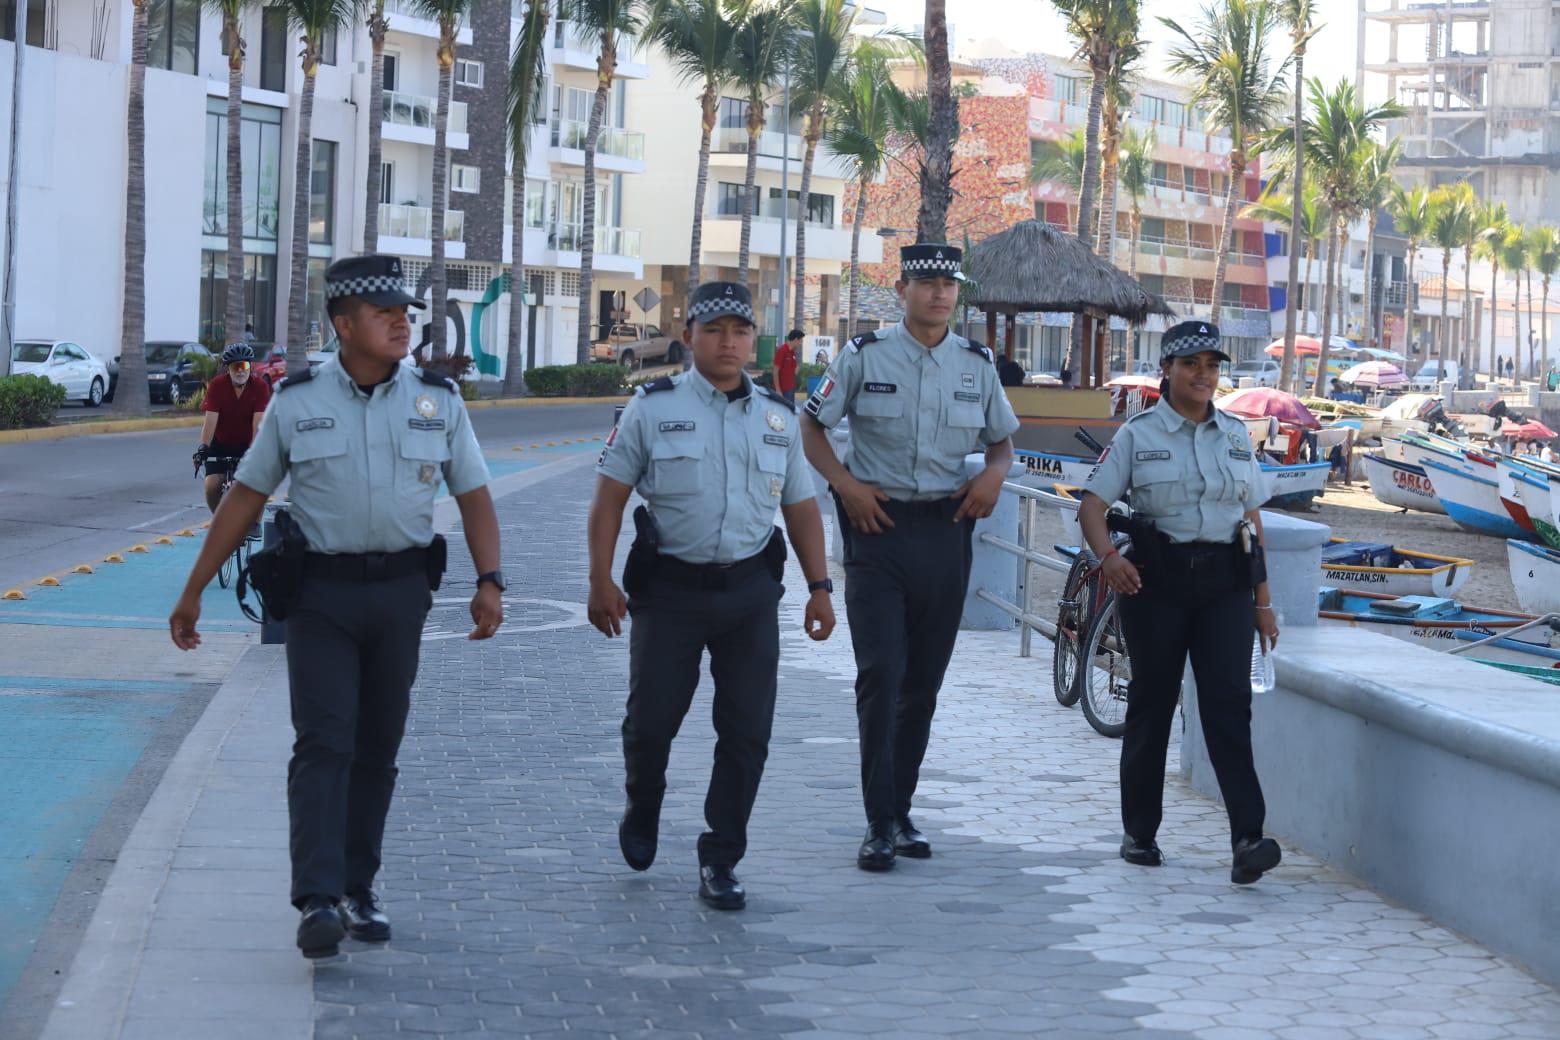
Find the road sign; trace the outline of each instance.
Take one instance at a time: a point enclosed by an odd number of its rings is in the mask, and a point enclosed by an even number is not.
[[[648,312],[657,306],[661,299],[657,293],[647,286],[639,291],[633,299],[637,306],[644,312]]]

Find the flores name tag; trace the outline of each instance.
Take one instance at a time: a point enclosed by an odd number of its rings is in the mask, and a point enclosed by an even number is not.
[[[765,434],[763,439],[765,444],[780,447],[788,447],[791,440],[787,437],[775,434]]]
[[[956,391],[954,394],[955,400],[979,403],[981,398],[979,392],[967,391]]]
[[[1157,451],[1137,451],[1134,456],[1136,461],[1150,461],[1169,460],[1172,454],[1166,450],[1161,450]]]
[[[300,420],[296,423],[296,431],[301,432],[334,428],[334,419],[329,417],[320,417]]]
[[[444,430],[446,427],[445,420],[441,418],[428,419],[420,418],[413,418],[409,420],[409,428],[420,430]]]
[[[863,388],[865,392],[874,393],[897,393],[897,385],[892,383],[870,382],[866,382]]]
[[[690,420],[680,420],[678,421],[665,421],[660,423],[658,428],[660,432],[691,432],[695,430],[695,422]]]

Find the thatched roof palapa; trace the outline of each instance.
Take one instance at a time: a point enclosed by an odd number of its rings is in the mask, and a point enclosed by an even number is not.
[[[974,244],[967,262],[967,275],[976,283],[968,298],[972,306],[988,311],[1004,313],[1054,312],[1102,313],[1140,324],[1151,314],[1175,315],[1165,302],[1104,259],[1092,253],[1079,238],[1036,220],[1027,220]]]

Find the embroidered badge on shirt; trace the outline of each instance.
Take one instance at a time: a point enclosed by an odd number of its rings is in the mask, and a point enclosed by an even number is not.
[[[676,421],[664,421],[659,424],[659,432],[691,432],[695,430],[695,422],[690,420],[678,420]]]
[[[784,431],[786,424],[784,418],[777,413],[771,411],[766,413],[766,422],[770,429],[777,432]]]
[[[892,383],[870,382],[866,382],[863,388],[865,392],[874,393],[897,393],[897,385]]]
[[[764,443],[768,445],[783,447],[788,447],[790,443],[790,439],[785,436],[774,434],[766,434],[764,437]]]
[[[439,467],[434,463],[422,463],[419,467],[418,475],[420,482],[426,485],[432,485],[437,481],[439,473]]]
[[[332,429],[334,425],[334,419],[329,417],[319,417],[299,420],[296,425],[297,431],[302,432],[325,429]]]
[[[961,386],[968,388],[976,386],[974,373],[961,373]]]
[[[770,492],[773,497],[781,497],[783,490],[783,481],[779,478],[770,478]]]
[[[1232,448],[1229,452],[1230,457],[1238,460],[1249,461],[1253,457],[1250,451],[1234,449]]]
[[[423,430],[442,430],[446,428],[445,420],[441,418],[424,419],[420,418],[414,418],[409,420],[409,425],[412,429]]]
[[[1233,448],[1239,450],[1244,448],[1244,440],[1239,432],[1232,431],[1227,434],[1229,442]]]
[[[425,418],[431,418],[437,414],[437,407],[432,398],[426,395],[419,395],[415,401],[415,408],[419,415]]]
[[[980,399],[979,392],[969,391],[956,391],[954,395],[955,400],[979,403]]]
[[[1167,460],[1171,458],[1171,453],[1166,450],[1161,450],[1157,451],[1139,451],[1134,454],[1137,461],[1150,461]]]

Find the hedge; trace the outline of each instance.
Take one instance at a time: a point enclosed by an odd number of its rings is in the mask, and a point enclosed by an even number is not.
[[[58,408],[64,403],[66,396],[65,388],[41,376],[29,374],[0,377],[0,429],[50,425]]]
[[[525,381],[532,394],[545,397],[560,396],[603,397],[618,396],[626,389],[624,369],[614,364],[589,364],[585,365],[547,366],[534,368],[525,373]]]

